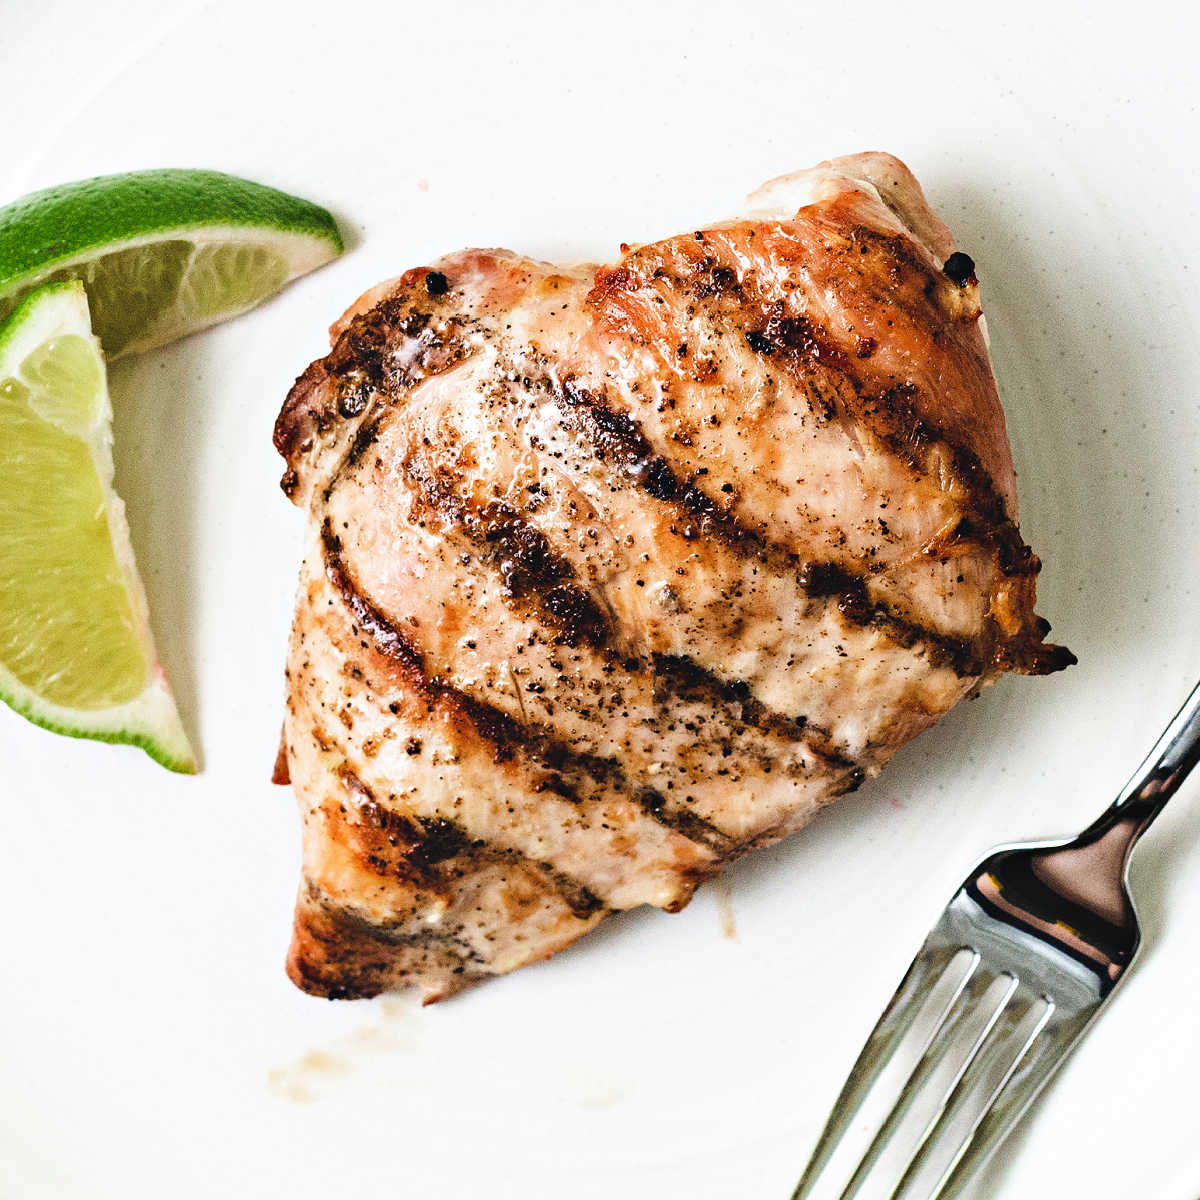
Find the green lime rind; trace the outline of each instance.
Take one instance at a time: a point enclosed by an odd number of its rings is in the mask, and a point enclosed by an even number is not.
[[[92,461],[104,498],[104,506],[114,559],[125,587],[129,605],[129,617],[145,668],[145,687],[130,699],[102,708],[77,709],[52,702],[20,680],[6,664],[0,661],[0,701],[34,724],[64,735],[138,746],[163,767],[185,774],[197,770],[196,760],[180,720],[165,675],[155,656],[144,590],[137,574],[122,503],[112,488],[111,413],[106,387],[102,389],[104,400],[93,426],[81,435],[91,451]],[[85,290],[79,282],[48,283],[25,297],[0,328],[0,379],[17,376],[18,366],[33,350],[60,336],[82,337],[92,341]]]
[[[26,296],[6,320],[0,324],[0,370],[5,359],[11,355],[13,344],[19,336],[25,334],[37,315],[46,311],[46,302],[56,296],[66,301],[81,291],[81,286],[71,281],[47,283],[34,294]]]
[[[197,760],[181,724],[172,698],[164,683],[156,682],[137,702],[99,714],[81,713],[47,704],[24,688],[0,664],[0,701],[29,722],[55,734],[140,748],[154,761],[174,773],[195,774],[198,768]]]
[[[154,235],[211,228],[268,229],[326,241],[334,258],[345,249],[333,216],[318,205],[266,186],[211,170],[161,169],[106,176],[60,185],[24,196],[0,210],[0,294],[8,296],[23,279],[90,256],[91,252]]]
[[[253,308],[295,278],[328,263],[344,250],[334,217],[318,205],[263,185],[208,170],[164,169],[101,177],[66,184],[28,195],[0,210],[0,319],[12,311],[21,296],[47,281],[80,278],[87,288],[93,327],[109,358],[152,349]]]

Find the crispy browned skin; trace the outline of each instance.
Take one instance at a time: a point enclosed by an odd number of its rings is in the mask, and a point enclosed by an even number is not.
[[[1018,534],[1012,462],[981,328],[978,288],[959,260],[941,270],[954,245],[904,165],[887,155],[859,155],[766,186],[745,217],[630,249],[612,266],[553,267],[503,251],[466,250],[371,290],[333,328],[333,350],[297,380],[275,427],[287,494],[311,516],[288,667],[289,701],[277,778],[292,779],[304,818],[304,872],[288,969],[297,985],[323,996],[360,996],[413,985],[431,999],[556,952],[615,910],[648,903],[675,911],[732,858],[801,827],[822,804],[852,788],[965,695],[1007,670],[1044,674],[1073,662],[1033,611],[1037,560]]]

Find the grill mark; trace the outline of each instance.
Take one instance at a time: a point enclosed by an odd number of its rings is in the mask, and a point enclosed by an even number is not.
[[[695,482],[682,480],[665,457],[655,453],[639,424],[628,414],[609,407],[604,398],[581,385],[577,377],[567,376],[560,389],[549,389],[563,417],[589,442],[597,459],[611,464],[643,492],[679,510],[681,529],[672,528],[686,538],[712,537],[723,542],[744,558],[751,558],[775,570],[794,574],[798,586],[811,597],[836,596],[838,609],[852,624],[873,627],[891,636],[899,646],[911,649],[921,642],[932,665],[948,667],[961,677],[981,674],[992,648],[986,631],[978,640],[955,639],[902,616],[885,603],[868,599],[865,575],[833,562],[803,562],[794,550],[748,527],[708,496]],[[818,581],[837,578],[840,591]]]
[[[1002,578],[1033,581],[1041,570],[1041,561],[1023,539],[1015,522],[1009,517],[1003,500],[977,456],[916,415],[913,401],[916,389],[906,384],[884,393],[875,403],[889,408],[899,429],[888,431],[876,427],[874,431],[899,459],[916,471],[926,470],[925,454],[939,444],[950,453],[952,470],[969,498],[963,515],[952,535],[941,544],[925,548],[930,557],[964,552],[973,547],[991,555]],[[992,617],[986,617],[981,635],[973,640],[949,638],[891,610],[884,602],[870,604],[864,578],[832,564],[808,564],[813,567],[824,565],[841,574],[845,585],[839,593],[839,609],[854,621],[885,629],[898,644],[908,649],[920,642],[936,645],[938,658],[961,676],[979,674],[987,665],[1045,675],[1075,664],[1078,660],[1068,648],[1042,641],[1051,628],[1041,617],[1013,636],[1003,637]]]
[[[854,398],[854,418],[861,418],[895,455],[917,474],[927,470],[926,455],[934,446],[944,446],[950,452],[952,468],[969,499],[962,540],[994,551],[998,568],[1004,576],[1035,576],[1041,564],[1020,536],[991,477],[975,454],[918,415],[916,408],[917,388],[906,382],[871,396],[849,357],[835,343],[828,329],[805,314],[788,316],[782,300],[771,307],[768,319],[763,328],[745,333],[747,344],[759,356],[778,359],[811,393],[818,371],[833,376],[831,389],[822,390],[823,404],[816,406],[830,419],[830,393],[841,396],[845,387]]]
[[[851,374],[849,359],[840,348],[835,345],[825,328],[804,314],[788,316],[784,302],[780,301],[770,308],[767,323],[759,330],[747,330],[744,336],[749,347],[756,353],[762,355],[784,354],[794,361],[830,369],[849,378]]]
[[[906,382],[872,396],[850,357],[837,345],[829,328],[805,314],[788,315],[783,300],[768,306],[768,319],[760,329],[746,332],[747,345],[760,356],[777,357],[812,395],[814,373],[832,375],[833,395],[841,395],[844,386],[854,399],[855,417],[862,419],[901,461],[918,473],[926,469],[925,454],[935,446],[943,446],[950,453],[952,470],[969,498],[961,541],[993,552],[998,569],[1006,577],[1035,577],[1040,570],[1040,560],[1024,542],[992,478],[976,454],[964,446],[943,429],[920,417],[916,409],[917,388]],[[852,243],[870,243],[895,262],[924,276],[936,286],[942,285],[908,237],[882,234],[858,225],[849,234]],[[822,390],[822,402],[814,406],[830,419],[829,395]],[[903,307],[901,296],[891,298]]]
[[[504,504],[488,503],[483,517],[478,506],[453,492],[447,480],[428,462],[416,458],[405,464],[406,476],[413,485],[419,502],[465,534],[472,544],[484,550],[484,561],[499,568],[505,583],[504,593],[507,600],[528,601],[536,616],[561,633],[554,641],[576,646],[582,640],[598,652],[607,667],[623,672],[649,665],[658,683],[666,683],[676,694],[732,709],[737,718],[758,730],[791,741],[799,741],[834,768],[854,766],[831,743],[827,733],[810,725],[806,717],[792,718],[772,710],[753,698],[748,684],[741,680],[727,682],[689,657],[654,654],[649,663],[631,662],[610,646],[615,624],[610,614],[602,614],[582,585],[570,561],[551,552],[547,539]],[[574,604],[576,596],[584,597],[588,619],[582,630],[573,613],[564,618],[558,603]],[[504,533],[496,537],[488,521],[496,509]],[[814,596],[830,594],[834,589],[820,591],[815,583],[803,585]],[[839,569],[829,564],[817,564],[829,579]],[[493,548],[501,541],[512,558],[505,560]],[[695,821],[688,821],[686,835],[697,841]],[[589,771],[601,769],[602,760],[591,759]],[[546,592],[538,592],[534,584],[557,585]],[[516,561],[524,553],[525,562]]]
[[[411,683],[420,691],[427,690],[419,656],[410,644],[388,619],[361,593],[347,571],[343,559],[343,546],[327,516],[322,526],[323,562],[327,577],[342,597],[361,628],[368,633],[376,645],[385,655],[402,666]]]
[[[332,918],[357,934],[390,946],[404,946],[416,949],[428,949],[438,946],[453,949],[463,961],[483,966],[485,961],[461,936],[463,922],[454,922],[444,927],[431,927],[415,932],[402,931],[392,923],[376,923],[345,903],[335,899],[321,888],[309,881],[305,899],[328,917]],[[341,948],[341,938],[324,938],[318,934],[315,940],[329,944],[333,952]],[[332,999],[351,998],[375,993],[348,991],[343,993],[329,993]],[[381,970],[391,971],[396,964],[389,961],[377,964]]]
[[[507,599],[529,603],[544,623],[557,630],[556,643],[575,647],[582,643],[598,648],[609,642],[613,632],[610,620],[580,581],[570,562],[552,550],[547,538],[507,505],[497,500],[480,504],[456,492],[451,481],[423,455],[414,455],[403,464],[403,469],[414,490],[419,510],[426,510],[461,531],[487,565],[499,570]]]
[[[906,384],[885,391],[874,402],[874,412],[885,411],[893,428],[876,429],[882,441],[904,462],[916,471],[923,467],[925,453],[938,444],[949,450],[952,469],[970,500],[953,539],[960,545],[972,544],[993,550],[1000,573],[1007,577],[1035,577],[1041,570],[1040,560],[1023,540],[1015,523],[1008,517],[1003,499],[976,455],[918,416],[915,409],[916,388]]]
[[[396,386],[408,390],[422,380],[458,364],[465,355],[462,346],[446,341],[433,341],[415,363],[403,368],[393,368],[392,373],[397,378],[385,382],[373,376],[361,385],[365,399],[354,410],[354,415],[361,414],[380,392],[381,386]],[[392,401],[380,406],[362,420],[341,460],[330,474],[323,492],[323,499],[327,503],[344,476],[360,462],[377,440],[382,426],[396,402]],[[344,378],[339,378],[339,397],[343,392],[346,385]],[[434,365],[434,351],[442,352],[439,361]],[[339,399],[339,412],[343,402]]]
[[[330,473],[324,494],[327,499],[337,479],[354,466],[374,443],[384,413],[397,402],[391,397],[459,364],[469,353],[468,338],[478,327],[478,321],[455,311],[428,311],[412,307],[417,294],[405,287],[364,313],[357,314],[337,338],[329,354],[309,366],[289,392],[274,427],[273,440],[277,450],[289,465],[280,486],[293,499],[300,483],[295,468],[297,457],[311,448],[314,438],[325,434],[340,422],[360,419],[381,396],[386,399],[381,411],[361,422],[340,462]],[[443,294],[425,294],[424,301],[436,308]],[[401,282],[414,283],[411,271]]]
[[[767,548],[755,533],[740,523],[692,482],[682,480],[666,459],[656,453],[639,425],[630,415],[608,406],[604,398],[585,387],[576,376],[567,375],[560,388],[550,387],[551,394],[564,418],[590,443],[594,455],[601,462],[611,463],[638,487],[652,497],[678,507],[683,528],[676,531],[689,540],[705,536],[717,537],[747,554],[765,554]],[[797,556],[788,550],[785,557],[793,567],[798,561]]]
[[[894,392],[870,396],[850,358],[826,327],[805,314],[789,315],[785,303],[760,292],[755,271],[738,277],[734,328],[756,300],[766,319],[761,327],[745,331],[746,342],[756,354],[779,357],[808,397],[817,418],[834,419],[839,407],[870,426],[900,459],[918,470],[928,469],[922,455],[935,444],[948,450],[952,468],[967,493],[976,528],[970,537],[963,533],[958,549],[974,544],[991,555],[1001,576],[1033,579],[1040,569],[1039,561],[1021,537],[991,477],[977,456],[942,429],[917,417],[911,403],[896,405]],[[880,260],[896,285],[884,299],[910,314],[915,324],[925,326],[946,319],[971,324],[979,315],[978,302],[965,299],[907,234],[887,234],[856,222],[842,234],[853,271],[862,272],[857,260],[867,253]],[[665,285],[711,306],[721,328],[729,324],[721,302],[722,287],[708,285],[717,261],[710,241],[699,235],[700,247],[683,237],[670,240],[672,249],[684,261],[677,272],[640,270],[641,252],[626,257],[618,268],[599,273],[588,304],[602,310],[618,293]],[[963,656],[950,646],[953,658],[1038,673],[1060,669],[1076,660],[1065,648],[1042,644],[1043,632],[1033,622],[1007,638],[990,619],[974,645],[974,653]],[[904,646],[931,635],[916,623],[882,609],[873,623],[891,625]],[[854,357],[869,358],[877,346],[859,341]],[[824,376],[832,386],[818,388],[815,377]]]
[[[309,881],[298,905],[287,968],[290,978],[305,991],[331,999],[353,999],[366,997],[423,980],[432,965],[434,977],[446,976],[444,996],[487,973],[487,964],[462,936],[462,921],[410,932],[393,922],[377,923],[346,903],[336,899]],[[400,949],[414,952],[414,956],[398,961],[396,952]]]
[[[655,655],[654,664],[659,677],[668,682],[676,694],[691,699],[702,699],[714,705],[720,704],[740,711],[742,720],[755,728],[793,742],[803,742],[806,748],[833,769],[857,769],[856,764],[833,745],[826,731],[810,723],[806,717],[791,718],[767,708],[751,694],[749,686],[743,681],[724,681],[689,658],[681,656]]]
[[[470,866],[486,863],[509,864],[533,870],[561,898],[576,918],[585,919],[606,908],[602,900],[584,885],[549,862],[537,860],[517,850],[493,845],[484,839],[473,838],[460,824],[444,818],[407,817],[381,804],[369,787],[344,763],[334,772],[352,801],[357,813],[386,845],[360,849],[359,856],[373,870],[382,875],[393,875],[436,891],[444,891],[449,884],[469,873]]]
[[[667,809],[666,796],[649,786],[637,789],[634,797],[640,808],[654,817],[657,821],[692,841],[706,846],[722,856],[729,856],[736,848],[735,840],[722,832],[702,817],[684,808]]]
[[[322,527],[323,559],[327,577],[343,599],[360,630],[368,635],[376,648],[400,667],[408,687],[431,703],[442,702],[465,718],[493,749],[495,762],[512,761],[520,748],[535,762],[555,772],[547,786],[580,804],[583,800],[557,772],[569,770],[618,788],[655,821],[722,854],[734,846],[733,838],[697,815],[672,807],[653,789],[635,787],[615,760],[582,754],[567,747],[546,730],[532,724],[522,725],[500,710],[428,675],[420,653],[359,589],[344,564],[342,545],[327,517]]]
[[[832,376],[829,394],[853,396],[851,417],[865,422],[889,449],[916,474],[927,471],[927,454],[938,445],[949,453],[951,469],[967,496],[963,519],[947,544],[926,550],[933,557],[942,552],[958,553],[973,546],[992,556],[1001,577],[1033,580],[1041,570],[1040,560],[1024,541],[990,475],[976,454],[916,412],[917,389],[907,382],[870,396],[852,360],[836,345],[828,329],[804,315],[787,317],[782,302],[774,305],[766,325],[746,340],[756,354],[779,357],[793,377],[812,392],[815,375]],[[989,662],[996,667],[1046,675],[1078,661],[1068,648],[1044,643],[1045,629],[1037,622],[1011,636],[1003,636],[995,620],[988,616],[980,636],[970,642],[944,639],[941,646],[959,674],[979,674]],[[932,632],[919,623],[887,611],[881,604],[867,618],[865,587],[856,585],[859,597],[847,592],[839,607],[879,626],[882,617],[889,631],[906,648],[928,638]],[[933,277],[904,238],[892,239],[861,228],[852,231],[852,239],[884,241],[888,251],[905,265]],[[834,417],[830,395],[818,407],[827,419]]]
[[[465,352],[465,335],[473,323],[461,314],[438,307],[438,298],[405,288],[386,298],[370,310],[354,316],[323,363],[328,374],[338,380],[338,408],[349,417],[362,411],[374,392],[411,387],[431,374],[439,373],[460,361]],[[416,300],[433,307],[414,308]],[[397,335],[409,340],[397,346]]]
[[[342,461],[333,475],[325,490],[326,500],[332,493],[333,486],[344,473],[358,464],[378,438],[380,428],[388,410],[384,408],[373,413],[361,423]]]
[[[376,836],[376,844],[366,844],[364,838],[359,837],[360,845],[356,848],[358,856],[370,869],[381,875],[392,876],[432,892],[439,891],[437,875],[429,869],[430,864],[417,855],[422,839],[422,831],[417,822],[380,804],[371,790],[344,761],[333,772],[357,813]]]
[[[485,847],[473,843],[454,859],[477,864],[493,862],[502,863],[519,862],[527,866],[532,866],[562,900],[576,919],[586,920],[599,913],[603,914],[609,911],[603,900],[579,881],[559,870],[550,862],[537,860],[503,848]],[[458,877],[467,873],[465,869],[455,870]]]

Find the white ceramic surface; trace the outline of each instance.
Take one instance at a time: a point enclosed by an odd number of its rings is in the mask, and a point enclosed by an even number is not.
[[[159,165],[211,165],[293,190],[332,207],[350,236],[347,256],[246,318],[113,370],[119,475],[164,657],[205,763],[198,779],[172,778],[136,751],[60,740],[0,711],[0,874],[5,890],[0,988],[0,1196],[14,1200],[185,1200],[377,1196],[695,1200],[786,1196],[848,1067],[924,931],[972,860],[995,841],[1074,831],[1109,799],[1200,673],[1200,567],[1195,534],[1200,479],[1199,228],[1193,162],[1198,130],[1188,6],[924,5],[451,3],[74,3],[2,4],[0,198],[85,175]],[[324,347],[325,325],[368,284],[462,244],[503,245],[550,258],[594,256],[722,214],[764,179],[834,154],[886,147],[908,161],[979,269],[1020,480],[1024,534],[1045,561],[1040,605],[1081,665],[1051,680],[1007,679],[902,753],[887,772],[788,843],[744,862],[682,914],[630,913],[555,960],[426,1011],[399,1000],[330,1005],[295,992],[282,973],[299,854],[291,793],[268,785],[282,705],[282,662],[302,521],[280,494],[270,426],[290,382]],[[1143,843],[1133,870],[1149,944],[1129,984],[975,1191],[989,1200],[1195,1200],[1200,1188],[1195,1092],[1200,955],[1200,781],[1193,781]]]

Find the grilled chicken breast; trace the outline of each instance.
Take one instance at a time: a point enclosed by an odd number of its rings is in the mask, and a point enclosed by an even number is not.
[[[649,244],[623,247],[615,265],[554,266],[502,250],[463,250],[370,290],[332,327],[332,353],[309,367],[291,390],[275,427],[287,495],[310,516],[287,672],[288,701],[278,777],[292,780],[304,821],[304,867],[287,970],[302,989],[331,998],[413,986],[430,1001],[558,951],[614,911],[648,903],[674,912],[731,859],[801,828],[823,804],[852,789],[962,698],[1007,671],[1043,675],[1073,662],[1033,611],[1038,560],[1018,534],[1014,471],[988,357],[976,278],[905,166],[890,155],[861,154],[780,179],[756,192],[742,216]]]

